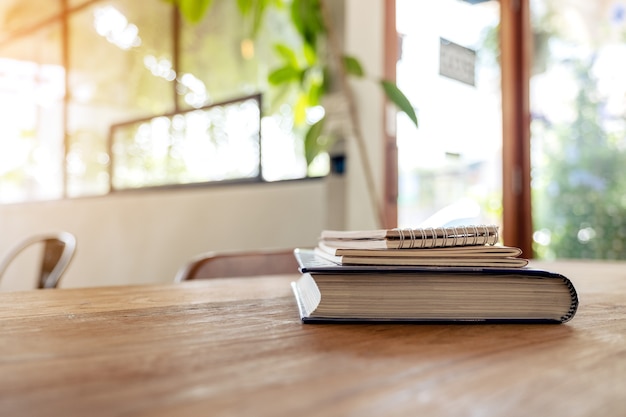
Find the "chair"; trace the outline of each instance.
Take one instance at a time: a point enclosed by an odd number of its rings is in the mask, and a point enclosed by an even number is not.
[[[180,269],[175,278],[175,282],[180,282],[188,280],[224,277],[247,277],[263,275],[286,274],[293,274],[298,272],[298,264],[293,253],[293,249],[285,249],[281,250],[264,250],[229,252],[213,252],[205,253],[195,257]]]
[[[9,251],[0,264],[0,279],[9,265],[22,251],[36,244],[43,243],[43,249],[41,265],[37,286],[38,289],[49,288],[57,288],[61,277],[73,257],[76,247],[76,239],[71,233],[65,232],[37,235],[28,238],[21,242]]]

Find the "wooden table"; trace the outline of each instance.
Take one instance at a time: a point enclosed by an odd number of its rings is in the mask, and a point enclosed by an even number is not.
[[[575,318],[565,325],[492,325],[470,324],[448,325],[301,325],[289,284],[293,276],[199,281],[173,285],[44,290],[0,294],[0,416],[440,416],[626,416],[626,263],[571,263],[537,264],[569,276],[579,291],[580,307]]]

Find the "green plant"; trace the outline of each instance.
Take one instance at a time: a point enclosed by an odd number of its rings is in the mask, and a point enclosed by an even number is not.
[[[535,227],[539,232],[534,247],[537,256],[541,258],[569,258],[622,259],[626,258],[626,182],[619,172],[626,164],[626,154],[623,143],[624,129],[614,130],[606,128],[617,124],[606,116],[606,103],[598,88],[598,81],[593,76],[593,60],[570,60],[566,65],[575,75],[577,94],[572,106],[576,116],[571,122],[553,124],[546,118],[538,118],[533,122],[536,135],[543,134],[545,143],[542,147],[542,163],[537,163],[534,172],[533,200]]]
[[[325,134],[325,116],[307,126],[306,115],[307,109],[322,105],[323,98],[334,85],[345,85],[345,75],[364,78],[366,75],[360,62],[356,57],[346,56],[340,51],[333,37],[331,22],[323,0],[237,0],[238,8],[243,18],[252,19],[250,38],[255,36],[263,22],[264,14],[268,7],[282,8],[289,14],[290,20],[301,39],[301,48],[294,48],[284,43],[276,43],[273,48],[280,58],[281,65],[270,72],[268,79],[269,84],[277,89],[297,86],[299,94],[294,110],[294,119],[296,126],[305,127],[304,144],[305,157],[308,165],[321,153],[326,152],[333,142]],[[168,0],[177,6],[182,16],[190,23],[199,23],[210,10],[213,0]],[[377,80],[388,99],[410,118],[417,127],[418,121],[413,106],[393,82],[386,80]],[[352,125],[356,124],[356,112],[351,110]],[[362,141],[357,130],[357,140]]]

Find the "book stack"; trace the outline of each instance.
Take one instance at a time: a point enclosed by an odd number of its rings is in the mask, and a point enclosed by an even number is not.
[[[570,280],[557,273],[527,267],[528,260],[520,257],[521,249],[499,245],[498,227],[489,225],[472,225],[463,227],[378,230],[362,231],[323,231],[315,249],[296,249],[294,253],[299,263],[302,276],[292,286],[303,322],[405,322],[536,322],[563,323],[574,317],[578,304],[577,294]]]

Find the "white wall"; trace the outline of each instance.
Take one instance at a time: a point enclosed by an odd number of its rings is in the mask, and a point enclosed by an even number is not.
[[[364,178],[362,161],[352,138],[348,138],[347,151],[348,173],[343,179],[334,178],[280,183],[225,186],[163,191],[122,193],[103,197],[0,206],[0,257],[19,240],[31,234],[62,230],[76,234],[78,247],[76,256],[62,280],[61,287],[70,287],[171,282],[178,268],[191,257],[202,252],[214,250],[313,246],[321,229],[329,228],[365,229],[379,227],[369,198]],[[361,60],[369,79],[352,83],[361,124],[378,188],[377,195],[382,195],[382,93],[376,82],[382,71],[384,2],[380,0],[346,0],[344,41],[347,52]],[[0,290],[30,289],[35,279],[29,265],[18,265],[10,269],[0,283]]]
[[[77,252],[61,283],[61,287],[93,286],[171,282],[178,268],[191,257],[202,252],[214,250],[299,247],[313,246],[327,219],[326,180],[308,180],[269,184],[244,185],[164,191],[123,193],[104,197],[0,206],[0,255],[6,253],[14,243],[32,234],[64,230],[71,232],[77,237]],[[34,284],[34,272],[18,263],[7,271],[0,284],[2,290],[28,289]]]
[[[363,80],[352,79],[350,83],[356,102],[361,131],[365,139],[367,156],[372,169],[372,175],[376,186],[375,196],[379,205],[383,195],[383,175],[384,163],[382,133],[383,135],[383,92],[378,82],[382,77],[384,66],[384,0],[346,0],[344,43],[346,54],[357,57],[363,66],[366,76]],[[371,202],[365,177],[362,157],[353,138],[348,142],[347,209],[346,221],[348,229],[371,229],[380,227],[377,214]]]

